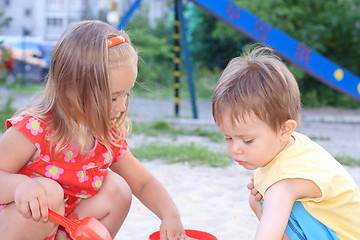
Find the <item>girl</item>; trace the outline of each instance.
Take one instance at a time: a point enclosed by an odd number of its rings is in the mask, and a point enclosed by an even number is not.
[[[69,238],[63,230],[59,230],[57,225],[48,220],[48,207],[71,219],[81,219],[87,216],[92,216],[100,220],[114,239],[128,213],[133,194],[162,220],[160,228],[161,239],[185,239],[184,229],[177,208],[168,193],[155,177],[144,168],[130,152],[125,139],[128,133],[129,123],[126,117],[128,108],[129,94],[136,81],[138,56],[126,34],[101,21],[83,21],[69,26],[60,38],[53,51],[48,80],[41,102],[6,122],[7,130],[0,139],[0,239],[60,239]]]

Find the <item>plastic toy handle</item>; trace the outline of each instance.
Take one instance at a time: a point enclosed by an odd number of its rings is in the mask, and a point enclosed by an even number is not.
[[[48,216],[49,220],[50,220],[66,228],[68,227],[71,222],[70,221],[70,220],[54,211],[50,209],[48,209],[49,214]]]

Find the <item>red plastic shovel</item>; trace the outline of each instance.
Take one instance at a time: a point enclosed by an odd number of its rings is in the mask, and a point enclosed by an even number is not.
[[[83,219],[79,220],[71,220],[49,209],[49,220],[50,220],[64,227],[66,231],[70,234],[70,237],[74,240],[112,240],[112,239],[108,231],[102,223],[93,217],[87,217]]]

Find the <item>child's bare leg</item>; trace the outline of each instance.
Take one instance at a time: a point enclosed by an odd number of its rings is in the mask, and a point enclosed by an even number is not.
[[[131,205],[132,197],[132,193],[130,188],[127,183],[122,177],[117,174],[113,172],[109,171],[101,188],[99,192],[94,196],[86,200],[82,200],[78,207],[78,215],[80,219],[88,216],[92,216],[100,220],[105,226],[109,231],[112,237],[114,238],[119,230],[125,219],[129,211]]]
[[[36,221],[32,218],[25,218],[17,209],[14,202],[8,204],[5,208],[0,211],[0,239],[23,240],[43,240],[57,230],[57,225],[50,221],[44,222],[42,220]],[[37,178],[36,181],[38,181],[45,187],[48,198],[48,204],[56,211],[60,213],[64,213],[64,205],[63,200],[64,194],[62,189],[59,184],[54,181],[50,179],[44,178]]]

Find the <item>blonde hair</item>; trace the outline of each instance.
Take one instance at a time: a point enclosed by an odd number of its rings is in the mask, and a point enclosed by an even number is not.
[[[222,125],[224,116],[229,110],[232,123],[241,122],[245,122],[246,118],[250,114],[255,114],[258,118],[266,123],[276,132],[286,120],[292,119],[298,122],[300,118],[301,105],[299,88],[294,77],[283,62],[277,56],[273,54],[273,50],[267,47],[255,47],[252,51],[248,50],[243,56],[235,58],[229,62],[219,79],[212,98],[212,114],[217,125]]]
[[[131,126],[127,118],[127,109],[115,122],[111,122],[111,109],[112,103],[109,76],[109,69],[123,65],[137,66],[138,56],[125,32],[117,30],[108,24],[100,21],[89,20],[70,24],[58,41],[52,53],[49,73],[44,94],[41,100],[41,105],[30,110],[34,114],[43,118],[51,114],[52,116],[47,124],[52,132],[48,139],[56,145],[55,152],[61,151],[73,143],[78,147],[80,152],[84,150],[87,138],[91,136],[110,149],[111,145],[117,146],[122,138],[126,137]],[[117,35],[125,35],[127,42],[112,47],[108,49],[106,40]]]

